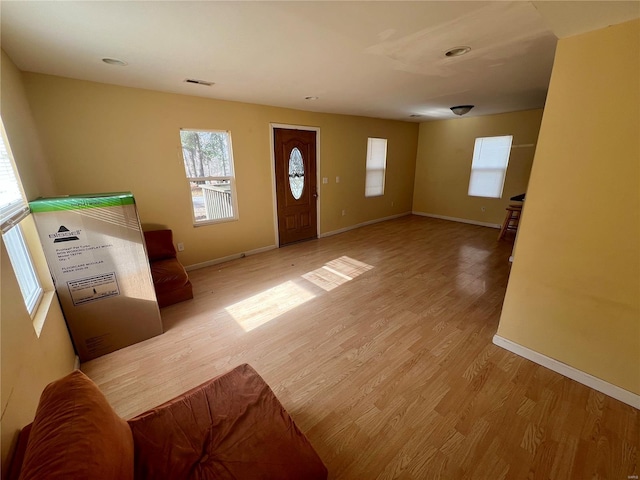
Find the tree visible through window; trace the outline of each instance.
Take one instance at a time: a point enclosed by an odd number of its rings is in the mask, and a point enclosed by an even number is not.
[[[191,193],[194,220],[195,224],[207,223],[237,219],[235,183],[230,133],[225,131],[206,131],[181,129],[180,134],[185,171]]]

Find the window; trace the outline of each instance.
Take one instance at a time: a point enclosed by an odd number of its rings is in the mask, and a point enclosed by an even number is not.
[[[185,171],[191,193],[194,223],[197,225],[238,219],[234,171],[230,133],[225,131],[205,131],[181,129],[180,134]]]
[[[3,239],[23,297],[28,313],[33,317],[43,293],[42,287],[38,278],[31,256],[20,227],[18,223],[30,212],[26,201],[15,169],[3,124],[0,122],[1,129],[0,142],[0,217]]]
[[[2,224],[2,232],[6,231],[16,224],[29,213],[28,206],[24,198],[21,187],[16,174],[3,125],[1,126],[0,145],[0,213]]]
[[[469,186],[468,195],[473,196],[495,198],[501,198],[507,169],[512,141],[512,136],[497,136],[493,137],[476,138],[475,144]]]
[[[387,147],[387,139],[377,138],[368,138],[366,166],[365,197],[382,196],[384,193]]]
[[[29,313],[32,317],[42,297],[43,290],[33,266],[33,262],[19,225],[16,225],[3,235],[3,239],[13,268],[15,272],[22,295]]]

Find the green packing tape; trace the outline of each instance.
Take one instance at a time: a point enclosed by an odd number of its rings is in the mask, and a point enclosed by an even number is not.
[[[77,195],[58,197],[39,198],[28,203],[32,213],[75,210],[82,209],[112,207],[135,204],[134,196],[128,192],[121,193],[99,194]]]

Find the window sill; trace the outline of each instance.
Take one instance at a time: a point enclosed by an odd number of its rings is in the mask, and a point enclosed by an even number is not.
[[[41,299],[33,317],[33,326],[37,337],[40,337],[43,327],[51,306],[53,300],[56,294],[55,290],[45,290],[42,295]]]
[[[201,221],[193,224],[194,227],[199,227],[216,224],[225,223],[236,221],[240,220],[237,216],[232,218],[228,218],[216,220],[213,220]]]

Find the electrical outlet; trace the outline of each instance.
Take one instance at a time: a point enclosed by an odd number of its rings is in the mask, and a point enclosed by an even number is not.
[[[484,212],[486,211],[486,207],[482,206],[484,207],[481,207],[481,211]]]
[[[391,201],[391,205],[393,208],[394,204],[394,201]]]
[[[180,252],[184,251],[184,243],[181,242],[177,244],[177,250]]]
[[[342,211],[342,216],[345,216],[346,215],[346,211],[344,208]]]
[[[336,183],[340,183],[340,177],[338,176],[336,176]]]
[[[324,184],[328,184],[328,179],[327,177],[323,177],[322,182]]]

